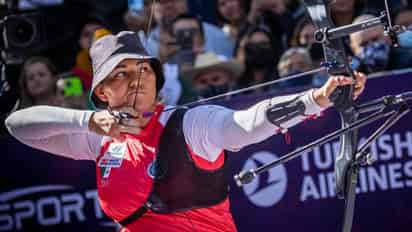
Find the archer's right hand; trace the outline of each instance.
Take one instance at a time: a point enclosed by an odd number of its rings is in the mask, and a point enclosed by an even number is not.
[[[89,120],[89,130],[101,135],[109,136],[119,141],[123,140],[121,133],[139,134],[141,130],[138,120],[132,118],[130,119],[124,119],[126,118],[121,119],[112,114],[107,110],[103,110],[105,111],[94,112],[91,116]],[[126,112],[134,116],[138,115],[136,111],[129,107],[121,109],[121,111]]]

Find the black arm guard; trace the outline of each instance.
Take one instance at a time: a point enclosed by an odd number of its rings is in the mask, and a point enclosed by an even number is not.
[[[305,105],[301,99],[299,98],[301,97],[297,97],[293,99],[288,101],[269,106],[269,107],[266,111],[266,116],[267,118],[270,122],[278,127],[281,127],[281,124],[290,120],[300,115],[304,115],[305,109],[306,109]]]

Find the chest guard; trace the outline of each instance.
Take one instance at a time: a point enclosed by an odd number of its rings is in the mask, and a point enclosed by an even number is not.
[[[228,195],[229,187],[226,181],[226,176],[227,162],[220,168],[216,170],[203,170],[197,167],[188,150],[183,133],[183,116],[187,110],[176,110],[168,121],[161,136],[156,155],[156,159],[148,168],[148,172],[153,174],[155,180],[153,186],[152,191],[145,205],[141,207],[124,220],[119,223],[124,226],[129,224],[140,217],[149,210],[156,213],[165,214],[181,211],[212,206],[224,201]]]

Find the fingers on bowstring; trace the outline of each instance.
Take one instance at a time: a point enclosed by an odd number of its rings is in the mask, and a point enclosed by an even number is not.
[[[137,119],[131,118],[122,118],[119,120],[119,124],[122,125],[132,127],[139,127],[140,125],[140,124]]]
[[[139,115],[139,113],[132,107],[124,107],[120,109],[120,110],[129,114],[133,116],[134,117],[138,117]]]
[[[120,119],[118,124],[117,127],[120,131],[120,132],[127,133],[135,134],[139,134],[141,130],[140,125],[140,124],[136,119],[130,118],[124,118]]]

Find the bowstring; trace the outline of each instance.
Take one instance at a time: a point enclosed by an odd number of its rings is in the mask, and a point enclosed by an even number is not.
[[[142,74],[143,65],[140,65],[140,67],[138,71],[138,82],[136,87],[134,100],[133,103],[133,108],[136,109],[137,100],[141,82],[141,78]],[[146,29],[146,33],[148,34],[150,29],[151,27],[154,11],[154,5],[156,1],[157,0],[152,0],[151,4],[151,8],[148,23]],[[147,36],[146,34],[144,43],[146,48],[148,47],[148,35]],[[139,65],[140,63],[136,64]],[[145,113],[144,111],[143,114]]]
[[[300,78],[304,76],[310,75],[316,73],[326,70],[325,66],[319,68],[314,69],[304,72],[284,77],[280,79],[269,81],[262,83],[239,89],[214,96],[208,98],[200,99],[195,101],[180,105],[176,105],[170,108],[165,109],[161,112],[171,111],[172,110],[184,108],[189,108],[189,106],[195,105],[223,98],[230,96],[236,95],[242,93],[260,88],[271,85],[286,81]]]
[[[392,28],[392,21],[391,19],[389,7],[388,0],[384,0],[387,17],[388,23],[389,28]]]

